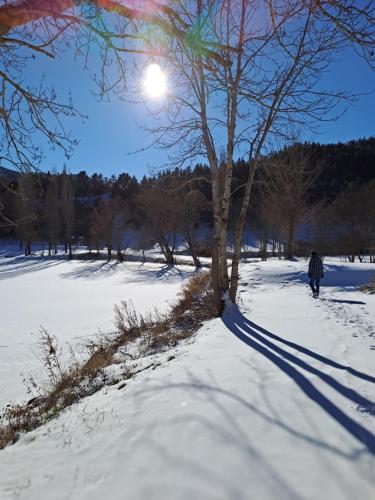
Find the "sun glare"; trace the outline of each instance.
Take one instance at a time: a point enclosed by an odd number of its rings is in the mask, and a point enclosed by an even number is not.
[[[147,68],[145,73],[145,77],[143,83],[146,94],[151,97],[154,98],[162,97],[166,92],[167,87],[166,82],[166,76],[158,64],[150,64]]]

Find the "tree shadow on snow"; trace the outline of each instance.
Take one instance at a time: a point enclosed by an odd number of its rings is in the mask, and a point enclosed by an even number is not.
[[[109,276],[116,272],[117,268],[120,264],[117,260],[115,261],[110,261],[98,262],[94,260],[92,261],[86,261],[75,268],[71,271],[63,273],[60,275],[62,278],[73,279],[90,279],[103,278],[103,276]]]
[[[40,271],[60,264],[67,261],[68,257],[65,255],[61,255],[50,257],[40,256],[20,256],[10,259],[5,259],[0,262],[0,280],[3,280],[17,277],[23,275]]]
[[[230,410],[232,404],[243,406],[245,410],[253,412],[270,423],[278,425],[278,421],[264,413],[242,397],[213,384],[203,383],[187,371],[188,382],[172,383],[151,386],[135,392],[135,397],[141,397],[143,402],[146,395],[154,395],[157,391],[164,395],[167,390],[180,396],[186,391],[186,399],[200,402],[199,408],[203,410],[201,404],[207,405],[207,410],[214,406],[216,415],[214,419],[201,412],[193,405],[189,411],[188,407],[182,414],[178,412],[170,414],[163,420],[153,421],[149,426],[143,429],[142,445],[155,451],[167,470],[189,470],[190,475],[195,478],[194,485],[201,483],[211,493],[210,497],[215,498],[225,493],[225,498],[243,498],[243,486],[242,482],[229,481],[221,471],[218,465],[221,461],[209,460],[205,461],[199,460],[190,453],[181,453],[178,446],[171,447],[164,444],[162,428],[168,429],[168,434],[176,428],[194,428],[197,438],[201,435],[207,436],[212,435],[215,441],[224,445],[227,453],[231,454],[235,449],[236,456],[253,476],[252,481],[261,478],[262,488],[276,498],[284,500],[302,500],[291,484],[283,477],[278,468],[271,464],[266,454],[258,448],[256,438],[252,444],[250,429],[238,421],[237,414]],[[306,437],[280,423],[281,428],[304,439]],[[202,497],[202,487],[198,486],[196,497]],[[335,449],[328,448],[334,452],[341,453]],[[351,458],[343,454],[343,458]],[[170,398],[175,398],[171,393]]]
[[[179,279],[185,279],[193,275],[197,270],[191,266],[189,266],[189,270],[185,269],[181,269],[178,265],[165,264],[161,266],[154,263],[147,262],[139,265],[140,266],[128,268],[132,273],[126,276],[126,283],[150,283],[155,284],[159,281],[165,281]]]
[[[177,265],[163,265],[147,262],[142,262],[138,266],[136,262],[120,262],[116,260],[108,261],[84,261],[79,265],[70,271],[62,273],[60,276],[66,279],[86,279],[91,280],[100,279],[112,276],[120,271],[124,271],[124,283],[128,284],[135,283],[156,283],[160,280],[166,280],[178,278],[184,279],[192,275],[194,271],[181,270]]]
[[[153,397],[159,392],[161,397],[167,391],[171,393],[166,400],[177,401],[185,396],[188,403],[182,412],[178,411],[169,413],[166,418],[153,421],[143,428],[137,448],[141,450],[143,446],[154,451],[167,470],[180,471],[188,470],[191,476],[198,480],[193,484],[200,483],[210,489],[212,498],[217,490],[225,493],[226,498],[244,498],[243,483],[228,481],[218,465],[221,460],[197,460],[189,451],[184,453],[178,446],[168,446],[162,437],[177,429],[193,429],[197,439],[204,435],[210,443],[210,434],[216,443],[221,443],[233,464],[240,462],[244,469],[248,470],[248,481],[258,481],[262,485],[261,490],[265,497],[283,500],[301,500],[305,498],[295,486],[269,458],[269,454],[260,437],[248,423],[256,417],[312,447],[309,452],[313,453],[313,448],[320,449],[346,460],[356,461],[364,451],[362,447],[347,451],[325,441],[319,435],[313,436],[293,427],[287,419],[283,420],[272,407],[266,411],[242,394],[237,394],[235,390],[229,390],[217,384],[213,373],[207,370],[207,376],[198,378],[187,369],[187,381],[156,384],[135,391],[133,397],[145,404],[147,397]],[[202,496],[202,488],[197,487],[198,496]],[[373,482],[371,473],[367,479]]]
[[[331,302],[338,303],[354,305],[365,305],[366,303],[362,301],[348,300],[346,300],[332,299]]]
[[[183,275],[182,271],[174,264],[166,264],[161,267],[157,272],[157,277],[160,278],[166,276],[173,275],[177,275],[182,277]]]
[[[348,432],[365,446],[371,454],[375,454],[375,436],[368,430],[348,416],[322,393],[299,371],[293,365],[298,367],[318,377],[339,393],[360,407],[370,409],[375,407],[375,402],[369,400],[352,389],[342,384],[331,376],[306,362],[269,340],[270,338],[275,341],[286,345],[324,364],[347,372],[368,382],[375,383],[375,377],[358,371],[348,366],[342,365],[293,342],[288,341],[255,324],[242,315],[238,309],[234,307],[231,311],[225,314],[222,319],[227,328],[243,342],[265,357],[293,380],[296,385],[305,393],[307,397],[317,404],[330,416]]]

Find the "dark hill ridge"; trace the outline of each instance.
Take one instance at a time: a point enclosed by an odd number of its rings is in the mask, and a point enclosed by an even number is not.
[[[375,180],[375,137],[363,138],[365,139],[352,140],[345,143],[327,144],[308,142],[299,145],[303,150],[311,165],[319,165],[321,174],[312,190],[313,199],[333,199],[342,191],[351,184],[356,184],[360,185]],[[234,187],[242,185],[246,181],[248,173],[248,165],[246,161],[240,159],[235,163],[233,181]],[[76,195],[86,197],[90,178],[85,172],[71,175],[76,179]],[[210,177],[210,172],[206,165],[197,165],[186,170],[184,175],[195,177]],[[16,180],[20,173],[4,167],[0,167],[0,178],[8,180]],[[160,172],[156,177],[180,175],[181,171],[177,169]],[[102,181],[110,181],[99,174],[93,174],[91,178],[94,184],[102,185]],[[282,156],[289,151],[287,146],[284,150],[278,152],[274,156]],[[126,183],[131,178],[125,173],[121,174],[126,177]],[[206,191],[207,186],[204,184],[199,188]],[[237,190],[235,196],[241,196],[241,191]],[[262,174],[260,169],[257,175],[261,178]],[[98,193],[108,192],[107,188]],[[138,181],[134,178],[133,182],[138,185]],[[149,181],[145,176],[143,182]],[[207,197],[210,198],[210,193],[206,192]],[[48,175],[44,171],[41,176]]]
[[[311,158],[312,162],[320,165],[321,169],[321,174],[316,187],[326,196],[330,198],[334,197],[351,184],[363,184],[375,179],[375,137],[371,137],[367,139],[362,139],[345,143],[331,144],[317,144],[313,143],[304,145],[307,155]]]
[[[318,200],[333,200],[343,191],[348,187],[352,185],[361,185],[375,180],[375,136],[365,139],[353,140],[346,143],[328,144],[322,144],[310,142],[296,144],[302,151],[311,166],[319,166],[320,174],[313,187],[310,193],[313,199]],[[281,158],[289,156],[290,147],[287,147],[271,156],[271,158]],[[242,167],[239,162],[238,166],[244,182],[247,170],[246,163]],[[258,180],[262,180],[262,168],[258,173]],[[244,174],[240,170],[245,170]]]
[[[0,166],[0,178],[13,179],[18,177],[19,173],[19,172],[3,167]]]

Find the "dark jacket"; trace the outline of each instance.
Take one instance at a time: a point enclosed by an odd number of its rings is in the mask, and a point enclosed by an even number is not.
[[[309,278],[322,278],[324,277],[322,260],[317,254],[311,256],[309,264],[308,274]]]

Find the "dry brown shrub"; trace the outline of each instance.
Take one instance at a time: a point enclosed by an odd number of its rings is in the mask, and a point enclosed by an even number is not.
[[[216,309],[215,305],[210,272],[199,272],[186,284],[181,293],[181,297],[178,303],[172,308],[171,316],[176,323],[186,322],[191,322],[191,326],[196,329],[203,321],[210,319],[216,316]]]
[[[0,449],[17,441],[20,434],[37,428],[80,399],[92,394],[109,382],[103,375],[105,368],[113,363],[113,356],[119,348],[141,338],[145,354],[160,350],[164,350],[193,335],[204,321],[214,317],[216,309],[214,304],[210,272],[199,272],[183,288],[180,299],[167,316],[155,310],[147,315],[138,314],[131,303],[123,302],[115,308],[115,320],[116,334],[105,336],[88,345],[89,355],[87,361],[81,362],[74,356],[72,365],[66,367],[62,364],[57,339],[42,329],[40,346],[42,353],[42,361],[48,375],[47,380],[40,385],[32,377],[29,381],[31,386],[30,393],[38,393],[25,405],[9,405],[0,416]],[[130,371],[126,377],[132,376]]]
[[[371,282],[367,284],[360,287],[360,290],[367,293],[371,294],[375,294],[375,274]]]

